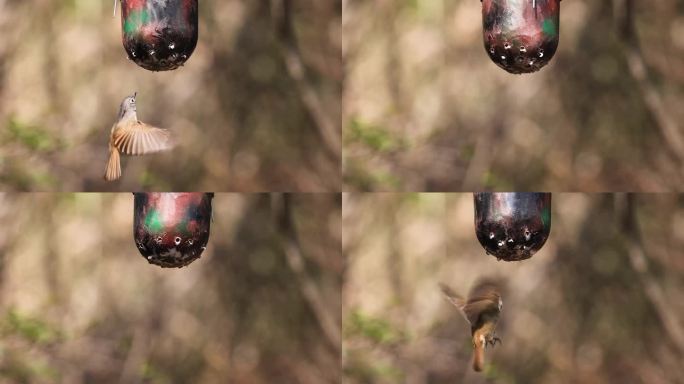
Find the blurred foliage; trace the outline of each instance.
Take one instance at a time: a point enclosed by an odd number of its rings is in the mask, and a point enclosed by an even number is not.
[[[0,236],[0,382],[37,383],[46,382],[251,383],[336,383],[340,381],[339,344],[333,345],[322,330],[317,311],[327,311],[341,328],[340,280],[342,265],[339,196],[323,194],[291,195],[291,212],[299,240],[307,281],[294,272],[286,256],[283,234],[275,221],[274,195],[216,194],[213,203],[213,220],[208,247],[200,259],[183,269],[163,269],[149,264],[139,253],[132,238],[133,200],[132,194],[0,194],[0,222],[6,224]],[[314,288],[325,306],[314,309],[304,292]]]
[[[349,337],[362,337],[379,344],[392,344],[404,339],[399,331],[394,330],[388,322],[382,319],[370,317],[357,311],[353,311],[347,315],[348,320],[345,326],[345,334]]]
[[[87,0],[61,1],[8,1],[0,1],[0,33],[4,37],[0,49],[0,177],[0,190],[75,191],[136,190],[297,191],[328,191],[341,189],[340,155],[323,144],[318,127],[304,103],[294,79],[289,75],[270,0],[235,0],[202,2],[200,6],[200,28],[197,48],[184,67],[170,72],[149,72],[128,61],[121,42],[120,12],[112,19],[112,3]],[[327,116],[341,132],[341,1],[295,0],[293,4],[292,20],[305,69],[305,77]],[[138,117],[146,123],[170,129],[178,138],[180,146],[171,153],[125,159],[123,180],[106,184],[102,179],[107,157],[107,143],[121,100],[138,90]]]
[[[620,35],[612,1],[575,0],[561,3],[560,47],[551,63],[536,74],[510,75],[491,62],[482,45],[481,2],[469,0],[398,1],[349,1],[345,3],[343,24],[344,54],[347,71],[343,99],[345,148],[343,166],[345,189],[352,191],[539,190],[576,191],[679,191],[684,183],[679,155],[672,153],[647,102],[638,85],[630,73],[625,42]],[[679,0],[634,2],[635,24],[651,82],[663,101],[663,110],[683,134],[684,109],[678,107],[684,99],[684,11]]]
[[[51,343],[57,340],[59,336],[59,332],[46,324],[38,318],[34,318],[20,314],[15,311],[10,309],[7,313],[7,317],[2,327],[7,329],[4,333],[11,335],[14,334],[23,338],[32,343],[45,344]]]
[[[394,137],[386,130],[379,127],[370,126],[356,120],[352,120],[350,125],[348,142],[361,142],[373,150],[381,152],[390,152],[402,149],[405,145],[398,139]]]
[[[473,225],[473,199],[471,194],[363,194],[345,194],[343,220],[343,251],[349,262],[343,284],[343,369],[346,383],[582,383],[684,383],[684,349],[664,320],[669,313],[684,329],[684,258],[680,257],[684,242],[684,197],[674,194],[646,194],[634,196],[634,211],[638,220],[638,233],[628,232],[623,226],[621,202],[625,195],[554,194],[551,235],[545,246],[529,260],[518,262],[500,262],[485,253],[475,236]],[[472,347],[470,328],[463,316],[442,295],[437,284],[444,281],[464,296],[475,281],[486,276],[502,280],[503,309],[497,332],[503,343],[487,350],[485,372],[475,373],[471,367]],[[636,237],[646,253],[645,270],[631,260]],[[656,289],[667,304],[664,310],[655,302]]]
[[[25,125],[14,119],[10,118],[8,125],[8,135],[9,133],[8,141],[17,141],[21,143],[29,149],[37,152],[54,150],[53,149],[57,146],[48,133],[39,128]]]

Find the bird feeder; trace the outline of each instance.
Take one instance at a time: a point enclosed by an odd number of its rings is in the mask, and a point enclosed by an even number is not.
[[[198,0],[121,0],[123,44],[129,59],[147,70],[156,71],[174,70],[185,63],[194,51],[198,38]]]
[[[210,232],[210,223],[212,216],[212,210],[211,201],[214,193],[134,193],[134,237],[138,250],[150,263],[166,268],[179,268],[187,265],[199,258],[206,247]]]
[[[528,259],[542,247],[550,234],[551,220],[551,193],[474,193],[476,235],[487,254],[495,256],[498,260],[513,261]]]
[[[484,45],[491,60],[509,73],[518,74],[536,72],[548,63],[554,55],[557,49],[559,40],[559,26],[560,0],[482,0]]]

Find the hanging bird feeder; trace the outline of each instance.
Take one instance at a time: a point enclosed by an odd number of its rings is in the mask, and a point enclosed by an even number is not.
[[[557,49],[559,40],[559,26],[560,0],[482,0],[482,6],[484,41],[484,45],[491,60],[509,73],[518,74],[536,72],[548,63],[554,55]]]
[[[121,0],[123,44],[129,59],[147,70],[156,71],[174,70],[185,63],[194,51],[198,38],[198,0]]]
[[[152,264],[167,268],[179,268],[187,265],[199,258],[206,247],[210,232],[210,223],[212,215],[211,201],[214,193],[134,193],[134,239],[140,253]]]
[[[475,226],[477,238],[488,254],[495,256],[498,260],[513,261],[528,259],[542,247],[550,234],[551,220],[551,193],[474,193],[475,217]]]

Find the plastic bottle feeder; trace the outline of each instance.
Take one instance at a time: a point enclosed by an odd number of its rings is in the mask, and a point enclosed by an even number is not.
[[[488,254],[505,261],[517,261],[530,258],[544,245],[550,233],[551,223],[551,193],[474,193],[475,217],[475,228],[477,238]]]
[[[129,59],[147,70],[156,71],[174,70],[185,63],[194,51],[198,38],[198,0],[121,0],[121,19],[123,35],[123,44]]]
[[[491,60],[509,73],[518,74],[536,72],[547,64],[555,54],[559,41],[559,26],[560,0],[482,0],[484,46]]]
[[[134,193],[134,240],[139,251],[148,262],[166,268],[179,268],[187,265],[199,258],[205,249],[209,238],[212,213],[211,201],[214,193]]]

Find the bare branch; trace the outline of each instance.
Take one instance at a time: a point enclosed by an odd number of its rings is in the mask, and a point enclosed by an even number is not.
[[[309,275],[306,269],[304,252],[299,241],[296,227],[292,215],[290,197],[287,193],[286,194],[273,195],[273,204],[286,258],[289,266],[296,276],[302,294],[317,318],[322,329],[333,349],[337,349],[341,348],[341,336],[340,325],[333,315],[331,310],[327,307],[323,298],[315,282]]]
[[[680,163],[684,164],[684,136],[680,130],[675,119],[669,114],[657,89],[649,77],[648,68],[639,41],[634,22],[634,0],[613,0],[615,17],[618,22],[620,34],[625,43],[625,55],[629,70],[633,79],[637,82],[641,95],[646,106],[655,120],[657,126],[666,144]]]
[[[335,158],[341,154],[341,130],[325,110],[320,99],[315,90],[306,77],[306,69],[301,54],[292,19],[292,0],[271,0],[272,10],[278,29],[278,33],[282,48],[282,52],[289,75],[295,81],[300,98],[318,128],[319,134],[327,149]]]
[[[679,350],[680,354],[684,355],[684,328],[681,323],[677,314],[673,312],[672,307],[668,302],[664,292],[658,284],[656,280],[649,271],[649,258],[644,246],[636,215],[635,198],[635,194],[621,194],[615,196],[615,201],[616,209],[620,219],[627,244],[629,257],[632,268],[638,275],[648,298],[654,307],[666,331],[669,335],[671,340]]]

